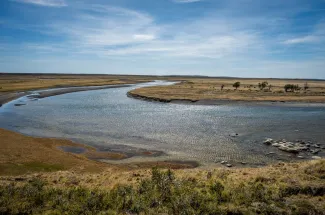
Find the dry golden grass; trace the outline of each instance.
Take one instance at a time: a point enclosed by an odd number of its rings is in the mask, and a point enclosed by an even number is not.
[[[104,85],[127,84],[131,84],[153,80],[153,77],[130,76],[110,75],[15,75],[11,75],[7,74],[3,75],[0,74],[0,93],[9,92],[13,92],[29,90],[39,89],[60,87],[81,86],[100,86]]]
[[[169,86],[156,86],[136,89],[130,92],[131,95],[138,95],[146,97],[149,99],[163,99],[168,101],[175,100],[190,100],[194,101],[201,100],[225,100],[248,101],[287,101],[310,102],[325,102],[325,81],[315,81],[293,80],[260,79],[224,79],[212,78],[210,79],[188,79],[181,83]],[[306,82],[308,83],[309,89],[305,92],[303,89],[298,92],[285,92],[284,87],[287,84],[298,84],[302,89]],[[272,87],[270,91],[268,89],[264,90],[259,90],[258,83],[265,81],[267,81]],[[241,82],[241,86],[236,91],[232,84],[237,81]],[[224,89],[220,90],[222,85],[224,85]]]

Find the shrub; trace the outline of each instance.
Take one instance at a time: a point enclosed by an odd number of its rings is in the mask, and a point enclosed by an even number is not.
[[[96,189],[88,189],[80,187],[65,188],[49,188],[41,181],[36,179],[29,182],[25,186],[11,184],[7,185],[0,185],[0,214],[257,214],[305,214],[311,207],[313,214],[324,214],[319,206],[310,207],[311,202],[308,198],[316,195],[320,197],[324,195],[324,190],[321,185],[317,187],[308,186],[300,187],[293,186],[288,183],[280,182],[273,178],[261,176],[239,182],[233,181],[227,176],[232,173],[226,171],[221,175],[215,175],[208,181],[183,179],[177,179],[171,170],[164,171],[154,168],[151,177],[143,180],[136,186],[120,185],[108,191],[103,191]],[[324,162],[305,170],[307,174],[319,177],[318,180],[322,178],[324,171]],[[285,201],[289,198],[295,201]],[[301,195],[306,196],[304,201]]]
[[[268,86],[268,82],[265,81],[261,83],[258,83],[258,86],[260,90],[262,90]]]
[[[233,85],[233,86],[237,91],[237,88],[239,88],[241,83],[239,82],[235,82]]]
[[[299,85],[287,84],[284,86],[285,92],[291,91],[292,92],[298,91],[302,88],[299,87]]]

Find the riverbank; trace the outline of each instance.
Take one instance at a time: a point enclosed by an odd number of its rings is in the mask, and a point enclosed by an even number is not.
[[[254,103],[267,104],[296,103],[321,104],[325,103],[325,81],[284,80],[273,80],[273,79],[265,81],[252,79],[219,79],[191,79],[173,85],[165,86],[158,86],[139,88],[128,92],[129,97],[152,101],[156,101],[170,103],[187,103],[207,105],[218,105],[232,102],[243,103],[256,102]],[[296,86],[300,87],[300,90],[286,92],[284,88],[288,84],[292,86]],[[240,82],[238,89],[233,87],[233,82]],[[264,82],[265,88],[258,85],[262,83]]]
[[[9,102],[17,99],[24,96],[27,96],[32,99],[38,99],[43,98],[60,95],[69,93],[85,91],[94,90],[106,89],[113,88],[127,87],[131,85],[126,85],[122,84],[120,85],[97,86],[77,87],[71,87],[58,89],[54,89],[38,90],[37,93],[28,92],[12,93],[1,95],[0,96],[0,107],[5,104]]]
[[[304,107],[325,107],[325,102],[299,101],[279,101],[271,100],[273,101],[264,100],[266,101],[258,100],[243,100],[221,99],[203,99],[199,100],[187,99],[167,99],[158,97],[146,96],[145,96],[141,94],[137,94],[137,91],[134,90],[127,93],[127,96],[130,98],[137,99],[150,102],[156,102],[176,104],[183,104],[188,105],[186,104],[195,105],[234,105],[238,106],[239,105],[243,106],[247,105],[247,106],[251,105],[255,106],[259,105],[260,106],[281,106]]]
[[[169,167],[173,169],[190,168],[197,167],[197,163],[173,161],[143,162],[131,163],[115,164],[100,162],[102,160],[120,160],[128,158],[131,156],[155,156],[156,151],[138,150],[138,152],[133,154],[114,151],[104,151],[88,146],[72,142],[73,141],[54,138],[40,138],[27,136],[14,132],[6,130],[0,128],[0,175],[17,175],[38,172],[49,172],[62,170],[66,170],[78,172],[100,172],[107,168],[133,169],[150,168],[154,166]]]

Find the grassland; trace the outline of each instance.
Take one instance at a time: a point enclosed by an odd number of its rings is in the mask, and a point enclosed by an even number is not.
[[[163,101],[168,102],[176,100],[186,100],[193,101],[212,100],[216,101],[220,100],[225,101],[257,101],[280,102],[286,101],[287,102],[304,102],[325,103],[325,81],[307,80],[291,80],[269,79],[246,79],[224,78],[217,78],[203,79],[197,78],[195,79],[187,79],[178,84],[167,86],[158,86],[139,88],[129,92],[129,95],[135,97],[141,97],[145,99]],[[284,86],[287,84],[297,85],[301,88],[299,91],[291,92],[285,92]],[[265,81],[268,81],[268,86],[261,90],[257,85]],[[233,86],[236,81],[240,82],[240,87],[236,90]],[[303,89],[307,82],[308,89]],[[223,89],[220,88],[224,85]]]
[[[62,87],[91,86],[113,85],[120,84],[130,84],[149,81],[154,79],[153,77],[137,76],[131,76],[109,75],[80,75],[48,74],[50,75],[42,74],[0,74],[0,92],[3,93],[23,91],[39,89],[54,88]]]
[[[127,174],[123,176],[129,178],[128,183],[121,183],[113,187],[102,186],[100,182],[113,180],[109,174],[96,175],[94,179],[89,178],[86,186],[76,174],[71,177],[60,177],[49,182],[39,176],[27,178],[21,177],[16,179],[20,182],[3,182],[0,186],[0,213],[5,214],[130,214],[289,214],[311,214],[320,215],[325,214],[325,160],[297,164],[280,164],[260,169],[228,170],[217,169],[212,172],[198,171],[184,173],[180,171],[176,172],[154,169],[150,172]],[[93,181],[100,183],[98,187]]]

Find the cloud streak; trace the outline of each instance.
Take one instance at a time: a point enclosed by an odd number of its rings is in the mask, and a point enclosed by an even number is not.
[[[204,1],[202,0],[173,0],[174,2],[179,3],[191,3],[195,2]]]
[[[285,39],[284,44],[288,44],[290,45],[295,44],[299,44],[312,43],[319,42],[320,40],[320,38],[316,36],[309,35],[309,36],[300,37],[286,40]]]
[[[32,4],[40,6],[53,7],[63,7],[67,6],[67,5],[64,0],[11,0],[11,1],[23,3],[28,4]]]

